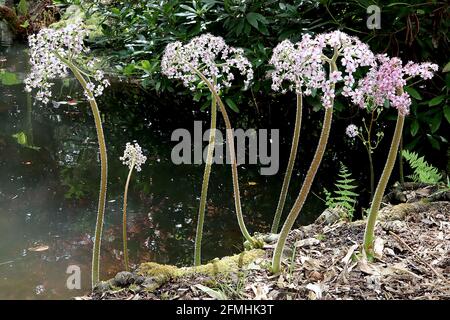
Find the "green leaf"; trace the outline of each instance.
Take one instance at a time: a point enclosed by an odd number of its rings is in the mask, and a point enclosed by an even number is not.
[[[25,29],[29,27],[30,25],[29,20],[25,20],[20,26]]]
[[[407,87],[406,90],[407,93],[411,95],[410,96],[417,100],[422,100],[422,98],[418,91],[411,87]]]
[[[3,85],[8,86],[16,85],[21,83],[20,79],[19,79],[15,73],[5,71],[1,71],[0,76],[0,80]]]
[[[440,150],[440,145],[439,141],[429,134],[427,134],[427,137],[430,143],[434,149]]]
[[[442,114],[440,113],[436,114],[432,119],[430,125],[431,132],[434,133],[440,128],[442,120]]]
[[[111,13],[113,13],[115,15],[120,15],[121,13],[120,9],[116,8],[111,8]]]
[[[239,113],[239,109],[235,103],[234,102],[234,101],[229,98],[226,98],[225,101],[229,108],[230,107],[234,112]]]
[[[127,76],[128,76],[132,75],[135,71],[136,69],[136,65],[134,64],[129,64],[123,68],[123,74]]]
[[[26,145],[28,140],[26,134],[24,132],[20,132],[18,133],[13,135],[12,137],[16,139],[18,144],[22,145]]]
[[[438,96],[432,99],[428,102],[428,105],[431,107],[436,106],[443,102],[445,98],[445,96],[443,95],[439,96]]]
[[[253,26],[256,29],[258,29],[258,20],[256,15],[258,14],[251,12],[246,15],[246,18],[249,24]]]
[[[16,139],[17,143],[26,148],[32,149],[35,150],[40,150],[40,147],[37,147],[29,144],[29,141],[26,133],[22,131],[15,134],[11,136]]]
[[[447,73],[445,72],[450,72],[450,60],[444,67],[442,71],[442,72]]]
[[[197,284],[194,286],[208,295],[212,298],[219,300],[227,300],[228,298],[224,292],[212,289],[208,287],[201,284]]]
[[[444,115],[448,122],[449,124],[450,122],[450,107],[449,105],[445,105],[447,106],[444,106],[443,111]]]
[[[17,10],[19,15],[24,16],[28,14],[29,10],[29,5],[27,0],[20,0],[19,4],[17,6]]]
[[[194,101],[199,102],[201,98],[203,95],[202,91],[197,91],[194,96],[193,99]]]
[[[413,137],[417,134],[420,127],[419,123],[417,119],[416,119],[411,123],[410,130],[411,134]]]
[[[267,28],[265,28],[265,26],[268,22],[266,18],[260,14],[259,13],[251,12],[246,15],[246,18],[249,24],[259,31],[263,33],[268,33]]]

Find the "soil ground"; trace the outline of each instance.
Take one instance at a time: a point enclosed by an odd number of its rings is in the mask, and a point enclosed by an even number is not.
[[[91,295],[77,299],[270,299],[450,299],[450,202],[440,201],[431,203],[420,202],[386,207],[380,212],[380,219],[376,229],[376,251],[377,257],[373,262],[369,262],[361,256],[360,249],[364,231],[364,221],[350,223],[339,221],[331,225],[317,223],[293,230],[289,237],[281,274],[274,275],[269,272],[274,242],[266,244],[261,256],[246,265],[231,271],[212,275],[195,273],[188,275],[167,278],[156,284],[153,278],[139,276],[138,273],[128,275],[125,281],[119,279],[113,287],[101,288]]]

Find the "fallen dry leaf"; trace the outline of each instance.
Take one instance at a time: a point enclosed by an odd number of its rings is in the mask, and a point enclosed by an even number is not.
[[[45,245],[38,245],[40,246],[37,246],[29,248],[28,247],[28,251],[37,252],[41,252],[45,251],[49,249],[49,246]]]

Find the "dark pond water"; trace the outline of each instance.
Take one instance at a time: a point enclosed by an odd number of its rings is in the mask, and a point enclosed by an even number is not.
[[[55,101],[47,106],[40,105],[24,92],[22,82],[27,70],[26,47],[16,46],[0,48],[1,67],[0,106],[0,299],[63,299],[86,293],[89,289],[92,240],[95,223],[99,177],[99,166],[95,130],[89,108],[80,95],[80,89],[74,81],[66,80],[54,87]],[[203,120],[204,126],[208,125],[208,115],[204,112],[192,112],[192,105],[130,89],[122,84],[115,84],[101,100],[100,105],[104,117],[109,159],[109,178],[108,199],[102,246],[101,270],[103,279],[109,278],[122,269],[121,214],[123,189],[127,171],[119,160],[126,142],[136,140],[140,143],[149,159],[141,172],[134,175],[129,192],[129,238],[130,260],[135,264],[146,261],[184,265],[192,264],[196,220],[203,170],[201,165],[174,165],[170,159],[171,148],[176,144],[169,139],[175,128],[193,129],[193,120]],[[203,244],[203,261],[238,252],[242,247],[242,240],[235,217],[232,195],[231,173],[227,165],[215,165],[211,178]],[[250,232],[268,232],[280,190],[285,164],[283,160],[278,174],[270,177],[260,175],[257,166],[240,166],[239,171],[244,215]],[[309,223],[322,211],[323,202],[311,195],[298,223]],[[71,264],[81,267],[82,290],[70,290],[66,289],[67,269]],[[292,123],[288,122],[281,134],[289,142]],[[287,159],[289,144],[283,143],[281,151],[282,160]],[[298,189],[301,179],[294,179],[291,191],[293,196]],[[252,125],[242,114],[239,121]]]

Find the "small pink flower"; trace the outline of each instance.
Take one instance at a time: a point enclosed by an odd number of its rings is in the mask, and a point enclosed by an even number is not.
[[[411,104],[411,100],[408,93],[399,94],[399,89],[403,88],[407,83],[408,79],[418,76],[425,80],[433,77],[433,72],[437,70],[438,66],[428,62],[420,64],[409,62],[404,66],[399,58],[390,58],[386,55],[377,55],[377,62],[363,79],[359,81],[358,86],[351,95],[354,103],[364,109],[369,104],[375,107],[379,107],[383,106],[386,100],[390,101],[392,107],[396,108],[400,114],[405,115],[409,114],[409,109]]]
[[[321,90],[323,94],[322,98],[322,102],[325,108],[332,107],[336,92],[334,86],[339,82],[344,80],[344,85],[342,93],[345,96],[351,96],[353,92],[352,88],[355,82],[353,75],[358,68],[364,66],[370,66],[374,64],[375,58],[368,46],[355,37],[350,36],[340,31],[336,31],[328,33],[320,34],[314,37],[307,34],[303,36],[300,42],[293,44],[288,40],[283,41],[274,48],[273,55],[270,62],[274,67],[274,71],[271,73],[272,81],[272,89],[276,91],[287,92],[286,88],[299,94],[309,95],[315,90]],[[326,56],[330,51],[337,54],[336,63],[343,70],[337,70],[328,74],[328,68],[325,63],[327,60]]]

